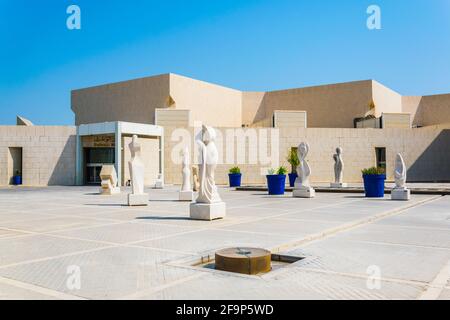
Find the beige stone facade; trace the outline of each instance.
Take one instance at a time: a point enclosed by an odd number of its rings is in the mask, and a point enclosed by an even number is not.
[[[388,179],[392,180],[392,166],[396,153],[401,152],[408,167],[408,180],[413,181],[450,181],[449,163],[450,159],[450,94],[427,96],[404,96],[373,80],[368,80],[295,89],[261,92],[245,92],[173,74],[155,76],[72,91],[72,107],[78,128],[92,124],[96,129],[122,122],[139,125],[145,124],[164,129],[164,140],[159,140],[151,134],[142,134],[143,155],[146,166],[146,185],[153,184],[159,172],[164,171],[165,183],[181,184],[181,166],[173,162],[173,155],[179,148],[179,136],[187,133],[190,138],[189,146],[194,150],[193,126],[199,122],[215,127],[225,136],[230,128],[236,133],[247,136],[250,140],[263,134],[276,135],[278,146],[268,144],[268,152],[276,153],[276,162],[270,165],[259,163],[248,157],[249,151],[259,154],[260,145],[246,142],[240,146],[246,156],[218,166],[216,177],[218,184],[226,184],[228,169],[236,164],[242,168],[244,184],[265,184],[264,169],[270,166],[282,165],[289,168],[286,159],[288,151],[304,140],[311,145],[309,160],[313,173],[312,182],[329,182],[333,180],[333,154],[337,146],[343,147],[345,166],[344,179],[348,182],[361,182],[361,169],[377,165],[375,148],[385,149]],[[76,150],[77,127],[51,127],[32,126],[31,121],[29,126],[0,126],[0,185],[8,185],[17,168],[21,168],[24,185],[75,185],[75,174],[79,183],[79,174],[83,169],[75,165]],[[124,183],[129,179],[127,145],[131,136],[125,132],[115,150],[116,159],[120,149],[119,179]],[[84,147],[102,147],[101,143],[109,143],[96,133],[83,135],[82,143]],[[226,144],[218,140],[218,149],[223,151],[225,162]],[[113,127],[109,131],[109,139],[115,140]],[[158,157],[161,147],[165,148],[162,156]],[[237,155],[238,145],[231,147]]]
[[[406,96],[402,97],[403,112],[407,112],[411,114],[413,126],[425,126],[436,125],[446,123],[450,123],[450,94],[441,94],[443,95],[419,96],[410,97]]]
[[[287,111],[306,111],[309,128],[355,128],[355,119],[371,115],[379,118],[384,113],[411,113],[412,126],[427,126],[450,122],[450,94],[414,97],[403,96],[391,89],[373,80],[367,80],[284,90],[261,92],[245,92],[173,74],[155,76],[72,91],[72,109],[76,116],[76,125],[112,121],[126,121],[138,123],[155,124],[155,109],[180,110],[189,110],[189,122],[201,121],[217,127],[267,126],[276,110]],[[373,101],[376,107],[372,110],[369,105]]]
[[[159,152],[159,142],[158,138],[154,137],[140,137],[139,142],[141,145],[141,159],[145,167],[144,178],[144,184],[147,186],[151,186],[155,184],[159,171],[159,162],[156,156]],[[122,155],[122,181],[124,184],[131,179],[130,174],[128,162],[131,160],[131,152],[128,146],[131,142],[132,138],[131,136],[123,136],[122,139],[123,152]]]
[[[60,185],[75,185],[75,156],[76,128],[71,126],[0,126],[0,185],[9,185],[14,174],[10,148],[16,148],[21,149],[22,157],[21,171],[23,184],[27,186]]]
[[[334,163],[332,156],[338,146],[342,147],[345,165],[344,178],[346,182],[362,182],[361,169],[376,166],[375,147],[386,148],[387,174],[387,180],[393,180],[393,167],[396,154],[401,152],[408,168],[408,180],[417,182],[450,181],[450,129],[438,126],[432,126],[416,129],[402,129],[398,128],[384,129],[354,129],[288,128],[274,129],[258,128],[249,130],[279,130],[279,165],[290,168],[286,159],[288,151],[293,147],[297,147],[300,142],[305,141],[309,143],[311,147],[308,158],[312,171],[311,182],[331,182],[334,175],[333,167]],[[268,165],[238,164],[243,172],[243,184],[249,185],[256,184],[265,184],[265,176],[261,174],[261,168]],[[171,161],[165,161],[166,183],[181,184],[181,166],[175,164]],[[165,133],[166,148],[165,158],[170,159],[172,150],[180,145],[179,141],[172,141],[171,137],[174,129],[166,128]],[[229,169],[236,164],[219,164],[216,173],[216,181],[220,184],[228,184],[227,175]],[[217,142],[221,154],[221,159],[225,160],[226,147],[221,140]],[[225,137],[227,128],[218,128],[219,136]],[[245,151],[248,156],[251,147],[246,144]],[[195,147],[191,138],[191,148]],[[193,136],[193,128],[191,132]]]

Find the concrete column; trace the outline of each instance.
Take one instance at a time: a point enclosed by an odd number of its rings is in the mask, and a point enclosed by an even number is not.
[[[122,138],[121,126],[121,122],[116,122],[115,135],[115,168],[117,173],[118,179],[118,185],[122,187],[122,142],[121,138]]]
[[[79,186],[83,185],[83,157],[82,138],[80,135],[79,131],[79,127],[77,127],[76,146],[76,169],[75,180],[75,184]]]

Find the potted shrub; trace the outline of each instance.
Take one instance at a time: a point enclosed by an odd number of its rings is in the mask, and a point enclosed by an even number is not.
[[[384,186],[386,178],[385,171],[383,168],[372,167],[367,169],[362,170],[364,185],[365,193],[366,197],[377,198],[384,197]]]
[[[15,175],[13,177],[13,184],[16,185],[22,185],[22,178],[21,174],[19,170],[17,170]]]
[[[292,148],[289,153],[287,159],[288,163],[291,165],[291,173],[289,173],[289,181],[290,187],[294,187],[297,176],[298,176],[296,171],[299,164],[299,161],[297,153],[295,148]]]
[[[239,167],[234,167],[229,170],[229,183],[230,187],[237,187],[241,186],[241,179],[242,175]]]
[[[269,195],[282,195],[285,193],[285,189],[286,177],[287,170],[285,167],[281,167],[276,170],[270,169],[267,176],[266,175],[267,180]]]

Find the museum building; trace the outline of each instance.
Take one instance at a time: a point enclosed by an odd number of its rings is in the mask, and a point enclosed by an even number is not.
[[[264,92],[245,92],[173,74],[155,76],[75,90],[71,94],[71,107],[75,115],[75,126],[35,126],[31,121],[18,116],[16,126],[0,126],[0,185],[14,184],[14,177],[20,175],[23,185],[28,186],[100,184],[99,173],[103,164],[115,164],[120,185],[127,185],[130,179],[128,167],[130,152],[127,147],[133,135],[138,135],[142,146],[142,156],[145,166],[145,184],[151,186],[160,175],[167,184],[181,184],[180,164],[172,161],[172,152],[179,142],[173,136],[174,131],[183,127],[194,136],[196,123],[201,122],[215,128],[220,132],[233,128],[258,132],[264,130],[277,130],[277,165],[288,166],[286,158],[288,152],[302,141],[307,141],[312,146],[308,158],[312,171],[311,182],[329,182],[334,179],[332,155],[337,146],[343,147],[346,168],[344,179],[348,182],[362,182],[361,169],[374,166],[386,168],[388,180],[392,180],[393,163],[397,153],[402,153],[408,168],[408,180],[416,182],[443,182],[450,180],[450,94],[427,96],[403,96],[373,80]],[[262,163],[237,163],[243,173],[243,184],[254,185],[265,183],[265,177],[261,173]],[[218,164],[215,181],[219,184],[227,184],[227,171],[232,164]],[[190,149],[196,148],[193,138],[190,142]],[[247,151],[253,147],[247,144]]]

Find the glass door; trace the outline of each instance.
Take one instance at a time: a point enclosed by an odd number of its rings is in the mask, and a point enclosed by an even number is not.
[[[115,164],[115,148],[85,148],[85,165],[86,163],[85,172],[85,184],[91,184],[98,185],[101,183],[100,174],[103,164]]]

